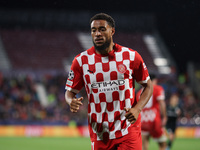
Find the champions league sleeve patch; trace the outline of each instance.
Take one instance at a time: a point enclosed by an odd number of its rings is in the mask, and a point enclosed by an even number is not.
[[[71,80],[74,78],[74,73],[71,69],[68,75],[68,79]]]

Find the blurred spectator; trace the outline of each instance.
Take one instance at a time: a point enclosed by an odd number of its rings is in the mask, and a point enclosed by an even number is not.
[[[168,138],[167,149],[168,150],[170,150],[172,146],[172,144],[175,138],[175,133],[177,126],[177,120],[181,113],[181,109],[179,103],[179,98],[177,94],[175,93],[176,94],[172,94],[169,100],[169,103],[167,107],[167,114],[168,118],[166,128],[167,128],[168,136],[169,140]]]
[[[71,120],[76,122],[77,125],[87,125],[87,120],[85,119],[87,115],[87,101],[84,101],[85,104],[80,108],[82,110],[77,114],[72,116],[68,106],[65,101],[64,96],[64,84],[66,79],[66,75],[60,74],[56,74],[52,75],[50,74],[36,75],[37,79],[32,77],[28,75],[14,75],[6,76],[2,73],[0,73],[0,124],[29,124],[52,125],[67,125]],[[173,78],[166,76],[160,76],[158,82],[159,84],[163,86],[166,93],[166,100],[168,104],[172,93],[177,93],[179,96],[179,103],[182,108],[183,112],[181,116],[178,120],[177,124],[183,126],[187,125],[196,126],[200,124],[198,120],[200,116],[200,100],[196,97],[191,89],[187,85],[187,78],[181,75],[181,77]],[[46,90],[48,99],[52,103],[47,107],[43,107],[40,102],[39,98],[36,91],[36,86],[35,86],[38,82],[44,85]],[[82,95],[87,96],[84,90],[79,94]]]

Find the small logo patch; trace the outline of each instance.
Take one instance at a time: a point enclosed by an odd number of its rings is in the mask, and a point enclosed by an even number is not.
[[[93,74],[94,74],[94,72],[90,70],[86,70],[89,72]]]
[[[68,79],[71,80],[74,78],[74,72],[71,70],[68,75]]]
[[[72,86],[73,82],[68,80],[67,79],[67,83],[66,84],[70,86]]]
[[[146,63],[143,63],[143,67],[146,71],[147,68],[145,64]]]
[[[123,64],[119,64],[117,67],[118,71],[121,73],[125,73],[127,69],[125,65]]]

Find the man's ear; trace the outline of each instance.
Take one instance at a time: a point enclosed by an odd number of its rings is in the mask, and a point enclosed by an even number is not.
[[[115,32],[115,28],[112,28],[112,36],[113,36]]]

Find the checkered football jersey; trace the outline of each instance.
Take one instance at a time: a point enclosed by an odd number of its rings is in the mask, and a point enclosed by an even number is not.
[[[146,104],[141,113],[142,130],[146,131],[150,131],[154,129],[155,129],[155,121],[156,123],[156,124],[160,124],[160,128],[162,123],[161,116],[159,100],[160,101],[165,99],[165,93],[163,87],[159,85],[154,85],[153,88],[153,93],[147,104]],[[143,89],[139,90],[136,96],[137,99],[139,99],[140,95],[142,91],[142,90]]]
[[[126,47],[123,47],[115,43],[114,49],[107,55],[101,55],[96,53],[94,47],[92,47],[89,49],[76,56],[72,63],[70,72],[66,84],[66,90],[68,90],[77,93],[80,91],[83,86],[85,86],[88,98],[88,118],[89,128],[91,140],[96,140],[115,139],[127,134],[134,128],[140,131],[140,116],[137,121],[132,126],[130,123],[125,117],[124,107],[130,108],[134,105],[135,101],[135,86],[134,84],[135,80],[142,83],[146,83],[149,78],[149,76],[147,68],[138,52]]]

